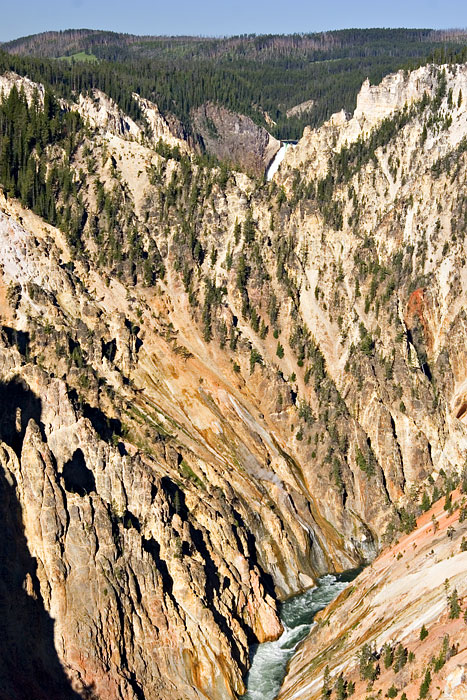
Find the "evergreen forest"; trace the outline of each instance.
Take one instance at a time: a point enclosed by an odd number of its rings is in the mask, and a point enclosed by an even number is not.
[[[280,139],[298,139],[305,125],[318,126],[333,113],[342,109],[350,112],[354,109],[358,90],[366,77],[375,84],[389,73],[399,69],[410,69],[431,61],[451,60],[466,53],[466,33],[461,31],[446,32],[427,29],[351,29],[314,34],[243,36],[223,38],[177,37],[145,37],[84,29],[45,33],[15,40],[0,47],[0,72],[12,70],[44,84],[58,95],[69,98],[93,88],[99,88],[113,98],[127,114],[136,119],[142,118],[138,106],[131,96],[135,92],[157,103],[163,114],[171,114],[179,120],[186,134],[194,133],[191,118],[193,110],[209,101],[246,115]],[[312,104],[301,110],[289,110],[311,100]]]

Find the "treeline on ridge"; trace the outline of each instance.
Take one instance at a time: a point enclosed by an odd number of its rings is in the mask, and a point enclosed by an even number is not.
[[[112,97],[127,114],[137,119],[142,115],[131,93],[137,93],[157,103],[162,112],[175,115],[189,134],[191,130],[191,111],[209,101],[223,105],[234,111],[245,114],[280,138],[299,138],[305,125],[317,126],[339,109],[352,111],[362,82],[368,76],[372,82],[378,82],[387,74],[401,68],[412,68],[424,63],[441,50],[446,55],[456,55],[465,49],[465,34],[461,32],[448,34],[427,29],[352,29],[317,34],[244,36],[216,39],[192,37],[140,37],[87,30],[72,30],[65,32],[50,32],[4,44],[0,53],[0,71],[13,70],[51,87],[62,96],[70,98],[72,94],[98,88]],[[315,101],[312,110],[287,118],[287,109],[310,100]],[[84,51],[98,58],[97,64],[70,60],[72,55]],[[277,124],[272,126],[267,116]]]

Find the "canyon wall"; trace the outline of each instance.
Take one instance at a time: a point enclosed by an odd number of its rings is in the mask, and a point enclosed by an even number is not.
[[[56,193],[66,226],[55,228],[10,197],[0,198],[0,250],[1,378],[5,409],[0,433],[2,496],[9,536],[2,553],[2,586],[13,601],[6,614],[3,658],[39,619],[41,635],[0,669],[1,693],[7,698],[76,696],[106,698],[232,698],[243,692],[250,644],[279,636],[278,600],[310,587],[319,575],[371,562],[384,544],[418,512],[421,498],[461,472],[467,453],[466,413],[465,300],[467,281],[464,252],[465,206],[466,68],[428,68],[387,78],[378,89],[364,84],[353,119],[339,113],[317,131],[306,130],[270,184],[234,171],[207,166],[165,129],[155,106],[141,103],[152,115],[148,131],[120,113],[106,96],[83,97],[73,105],[90,124],[70,155],[76,202]],[[67,154],[51,148],[50,166],[66,163]],[[22,654],[31,660],[31,673],[24,675]]]

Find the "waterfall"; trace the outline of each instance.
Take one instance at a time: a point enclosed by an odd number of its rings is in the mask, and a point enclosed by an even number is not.
[[[281,142],[281,146],[270,164],[267,169],[266,174],[266,178],[269,182],[278,170],[280,164],[284,158],[286,152],[289,147],[293,147],[297,144],[294,142]]]

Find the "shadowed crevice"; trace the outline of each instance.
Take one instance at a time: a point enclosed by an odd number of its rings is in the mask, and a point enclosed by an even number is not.
[[[19,459],[21,453],[22,445],[29,421],[32,417],[40,429],[44,440],[43,426],[41,422],[41,401],[30,389],[28,385],[23,379],[16,377],[6,383],[0,383],[0,440],[12,447]]]
[[[24,357],[28,354],[30,337],[29,336],[29,332],[19,330],[6,326],[2,326],[2,330],[7,342],[10,347],[16,347],[20,353]]]
[[[82,449],[77,449],[70,460],[66,462],[63,468],[63,477],[65,485],[65,489],[69,492],[78,494],[83,496],[96,491],[95,477],[92,471],[87,467]]]

